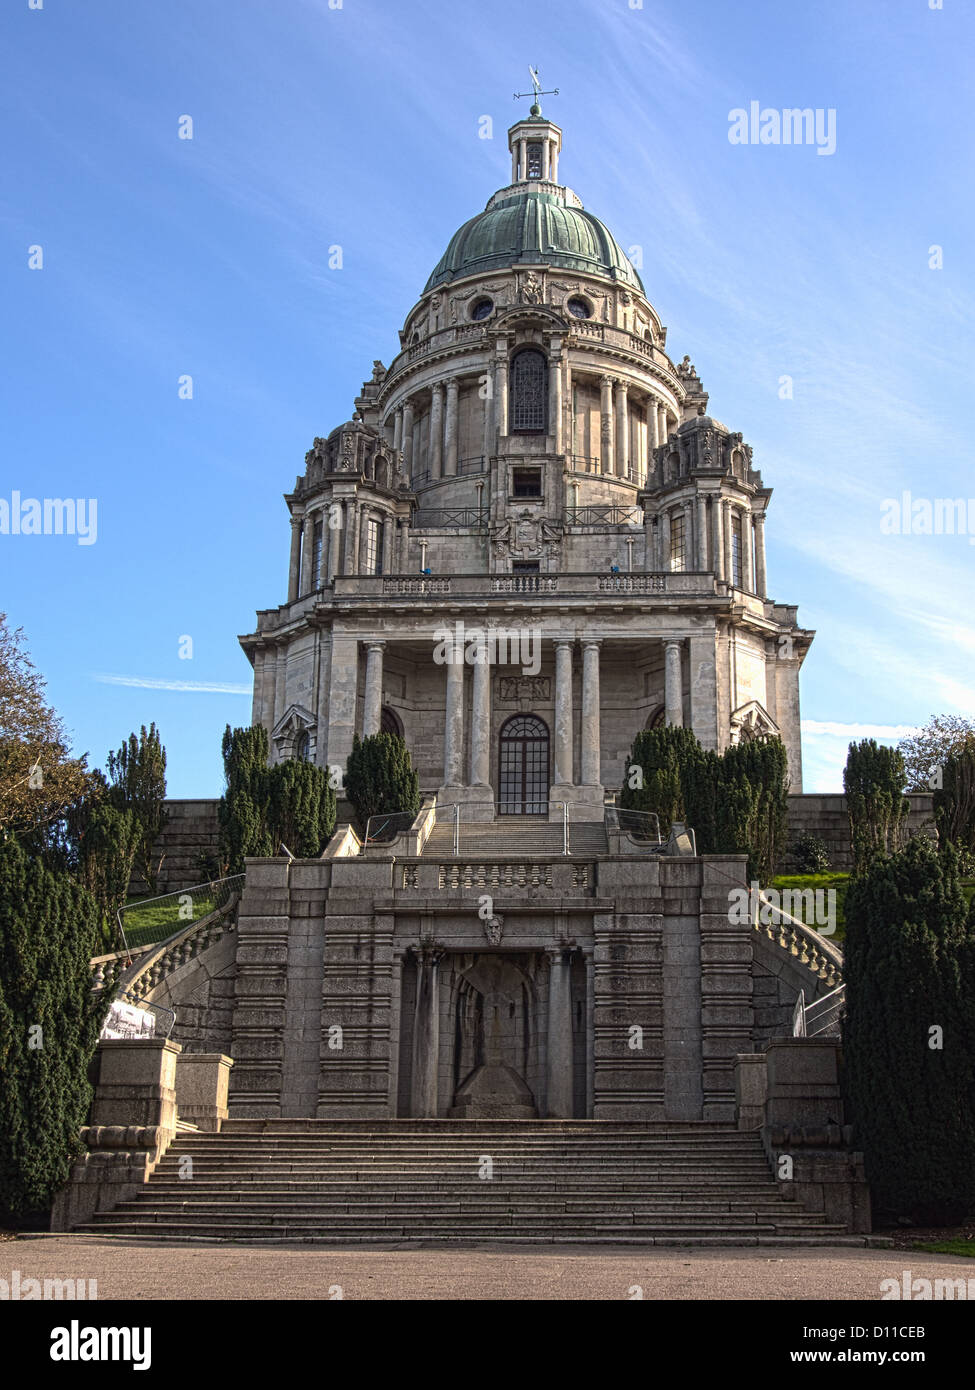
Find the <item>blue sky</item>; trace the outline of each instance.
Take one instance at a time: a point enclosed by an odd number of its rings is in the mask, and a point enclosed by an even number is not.
[[[221,729],[250,720],[249,667],[235,639],[285,596],[289,530],[284,500],[313,438],[343,421],[376,356],[391,361],[401,323],[454,230],[509,179],[505,128],[524,111],[529,62],[561,93],[544,105],[565,131],[560,174],[627,247],[642,247],[644,285],[669,330],[668,350],[695,361],[716,417],[745,436],[774,495],[768,524],[769,590],[818,633],[802,674],[806,790],[839,788],[848,738],[912,727],[936,712],[975,715],[975,632],[970,601],[974,552],[968,535],[883,535],[880,504],[887,497],[968,498],[971,483],[973,130],[970,72],[975,16],[963,0],[860,0],[811,3],[629,0],[422,0],[165,0],[8,2],[0,19],[5,176],[0,187],[0,260],[4,311],[0,495],[97,498],[97,543],[85,547],[69,536],[0,536],[0,607],[20,626],[76,743],[98,766],[131,729],[155,718],[168,750],[171,796],[219,795]],[[757,100],[762,106],[836,109],[836,153],[820,157],[814,147],[729,144],[729,112]],[[343,246],[343,269],[328,269],[328,247]],[[43,269],[28,269],[28,247],[43,247]],[[193,376],[193,400],[178,399],[181,375]],[[493,117],[494,139],[477,138],[481,116]],[[193,117],[193,140],[177,138],[182,115]],[[929,269],[929,247],[942,246],[943,269]],[[793,399],[780,399],[781,377],[793,378]],[[183,636],[193,638],[192,660],[179,659]]]

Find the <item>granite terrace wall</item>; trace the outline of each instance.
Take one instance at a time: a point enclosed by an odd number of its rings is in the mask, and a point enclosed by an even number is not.
[[[826,844],[833,870],[841,872],[851,870],[852,860],[849,821],[844,794],[806,793],[789,797],[788,822],[790,837],[806,832],[816,835]],[[911,807],[907,823],[907,834],[924,833],[934,836],[932,807],[933,797],[931,793],[911,793],[908,798]],[[783,868],[790,867],[787,861]]]
[[[218,799],[201,799],[197,800],[167,800],[165,804],[169,819],[155,846],[156,859],[161,854],[165,854],[156,892],[160,894],[177,891],[199,884],[204,879],[196,863],[201,852],[217,856],[219,837],[217,814]],[[134,894],[146,893],[146,887],[141,875],[136,870],[131,878],[130,892]]]

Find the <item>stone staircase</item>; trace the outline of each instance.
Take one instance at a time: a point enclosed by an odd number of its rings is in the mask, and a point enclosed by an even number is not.
[[[741,1133],[729,1125],[579,1121],[497,1121],[393,1120],[357,1121],[227,1120],[220,1133],[179,1134],[138,1197],[96,1215],[78,1231],[140,1238],[299,1242],[339,1244],[434,1242],[470,1245],[482,1242],[587,1243],[700,1246],[865,1244],[865,1239],[781,1196],[756,1133]],[[179,1177],[187,1159],[192,1159],[192,1177]]]
[[[561,822],[551,823],[544,816],[527,815],[523,816],[500,816],[493,822],[460,822],[459,853],[466,856],[498,856],[552,854],[563,854],[563,826]],[[608,854],[608,844],[604,822],[569,822],[569,847],[572,854]],[[446,815],[434,828],[423,850],[424,857],[453,856],[454,830],[452,821]]]

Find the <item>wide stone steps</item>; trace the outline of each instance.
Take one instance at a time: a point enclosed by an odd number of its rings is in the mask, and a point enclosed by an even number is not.
[[[845,1229],[779,1195],[757,1136],[722,1125],[649,1125],[579,1121],[234,1121],[217,1134],[181,1134],[139,1195],[77,1228],[83,1232],[150,1239],[219,1240],[352,1244],[418,1242],[634,1243],[679,1245],[832,1244],[845,1242]],[[482,1177],[484,1156],[492,1159],[491,1177]]]
[[[459,832],[459,852],[463,855],[483,855],[562,854],[564,846],[562,822],[549,822],[544,816],[501,816],[493,822],[479,823],[462,821]],[[572,854],[608,854],[608,844],[605,826],[600,822],[569,822],[569,847]],[[434,828],[423,849],[423,855],[436,857],[453,854],[454,826],[446,816]]]

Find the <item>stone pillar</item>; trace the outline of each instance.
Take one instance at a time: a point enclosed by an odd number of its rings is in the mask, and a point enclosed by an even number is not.
[[[669,511],[665,509],[661,515],[661,569],[667,572],[671,571],[672,565],[671,546],[672,542],[671,533],[671,520]]]
[[[573,721],[572,698],[572,641],[558,639],[555,643],[556,657],[554,768],[554,784],[561,787],[573,785]]]
[[[358,677],[358,639],[352,636],[336,635],[333,630],[328,695],[328,728],[327,765],[336,767],[343,774],[352,748],[355,731]]]
[[[750,508],[740,510],[742,542],[741,546],[742,556],[742,588],[750,593],[754,593],[753,560],[753,540]]]
[[[547,1118],[572,1118],[573,1111],[572,1036],[571,995],[570,982],[571,956],[560,948],[548,949],[549,973],[548,1026],[547,1043]]]
[[[429,451],[431,480],[439,479],[442,475],[443,455],[444,403],[444,387],[442,383],[436,383],[432,388],[432,401],[431,406]]]
[[[586,639],[583,643],[582,705],[581,714],[581,784],[588,786],[601,786],[600,767],[600,641]]]
[[[613,407],[613,381],[609,376],[604,376],[600,379],[601,397],[600,448],[601,456],[601,471],[605,474],[611,474],[613,470],[614,448]]]
[[[311,566],[313,546],[313,535],[314,521],[311,513],[306,513],[303,521],[299,593],[299,597],[306,595],[311,589]]]
[[[257,647],[254,652],[252,713],[251,726],[257,726],[263,722],[263,710],[265,666],[265,653],[263,647]]]
[[[729,585],[733,585],[735,581],[733,560],[732,513],[732,505],[730,499],[722,499],[722,525],[724,534],[725,552],[725,577]]]
[[[339,555],[344,519],[343,507],[341,502],[331,501],[324,516],[328,538],[326,566],[327,583],[331,584],[339,570]]]
[[[353,561],[353,567],[350,573],[361,574],[362,570],[360,552],[361,539],[363,530],[363,520],[365,509],[359,502],[353,503],[351,522],[350,541],[351,539],[350,550]]]
[[[344,508],[343,549],[343,573],[348,576],[355,573],[357,558],[357,550],[358,530],[357,525],[358,505],[350,499],[345,502]]]
[[[458,467],[458,420],[459,378],[453,377],[447,382],[445,429],[444,435],[445,463],[444,472],[446,476],[456,476]]]
[[[291,529],[291,539],[288,586],[288,602],[293,602],[297,599],[299,590],[299,569],[300,563],[302,519],[300,515],[292,515],[290,519]]]
[[[473,669],[472,711],[470,741],[470,774],[469,781],[471,786],[486,787],[490,785],[491,705],[491,666],[485,659],[475,663]]]
[[[402,447],[403,429],[403,410],[401,406],[395,411],[394,416],[393,441],[392,446],[394,451],[400,451]]]
[[[483,450],[486,468],[490,458],[494,451],[494,380],[490,365],[479,379],[479,394],[482,399],[484,411]]]
[[[527,180],[527,139],[520,139],[518,142],[520,167],[520,180]]]
[[[713,545],[714,573],[716,578],[723,580],[726,574],[725,565],[725,553],[722,500],[719,495],[713,495],[712,501]]]
[[[269,736],[275,722],[275,688],[276,666],[276,649],[272,646],[265,646],[263,656],[261,722],[268,731]]]
[[[180,1056],[177,1061],[175,1080],[176,1103],[178,1118],[195,1125],[202,1131],[217,1132],[228,1115],[228,1096],[230,1071],[234,1061],[228,1056],[223,1054],[193,1053]]]
[[[549,365],[549,404],[550,424],[549,431],[554,437],[556,454],[564,451],[564,420],[562,388],[563,381],[561,356],[553,352]]]
[[[550,143],[547,139],[542,142],[542,181],[549,181],[550,177]]]
[[[648,429],[652,443],[654,449],[664,442],[660,435],[659,407],[652,397],[648,401],[647,411]]]
[[[658,406],[657,412],[658,420],[658,426],[659,444],[666,444],[668,437],[667,415],[666,408],[662,406]]]
[[[495,422],[497,426],[497,432],[500,437],[505,437],[509,434],[508,417],[508,363],[506,345],[499,344],[495,365]]]
[[[402,407],[401,446],[404,457],[404,469],[408,479],[412,474],[414,463],[413,453],[414,445],[414,405],[409,401]]]
[[[707,500],[705,494],[699,494],[697,500],[697,569],[702,572],[706,572],[708,568],[708,537],[707,514]]]
[[[693,504],[689,502],[684,504],[683,508],[685,547],[684,548],[684,568],[685,572],[691,571],[694,566],[695,553],[694,534],[694,511]]]
[[[665,642],[665,721],[667,725],[683,726],[682,673],[681,642],[676,639]]]
[[[444,755],[444,785],[458,787],[463,784],[463,728],[464,668],[463,653],[452,652],[451,656],[461,658],[447,661],[446,668],[446,697]]]
[[[283,642],[277,646],[276,653],[275,668],[274,713],[271,728],[282,718],[286,708],[287,674],[287,646]],[[273,757],[273,744],[270,750]]]
[[[412,1051],[412,1095],[411,1112],[414,1117],[436,1118],[438,1113],[439,1011],[439,962],[443,953],[441,949],[424,945],[415,951],[417,962],[417,982]]]
[[[765,512],[756,512],[753,517],[754,527],[756,580],[756,593],[763,599],[768,597],[765,540]]]
[[[717,714],[719,706],[717,686],[716,635],[714,627],[689,636],[688,643],[690,726],[704,749],[718,750],[718,729]]]
[[[384,642],[369,642],[367,646],[367,660],[365,677],[363,727],[363,737],[376,734],[380,732],[382,694]]]
[[[558,148],[556,142],[552,140],[551,153],[550,178],[553,183],[558,183],[558,161],[559,157]]]
[[[387,575],[391,572],[393,561],[393,550],[394,522],[393,518],[384,514],[381,518],[382,526],[382,574]]]
[[[616,455],[616,476],[626,479],[630,464],[628,396],[628,384],[620,380],[616,386],[616,427],[615,431]]]

